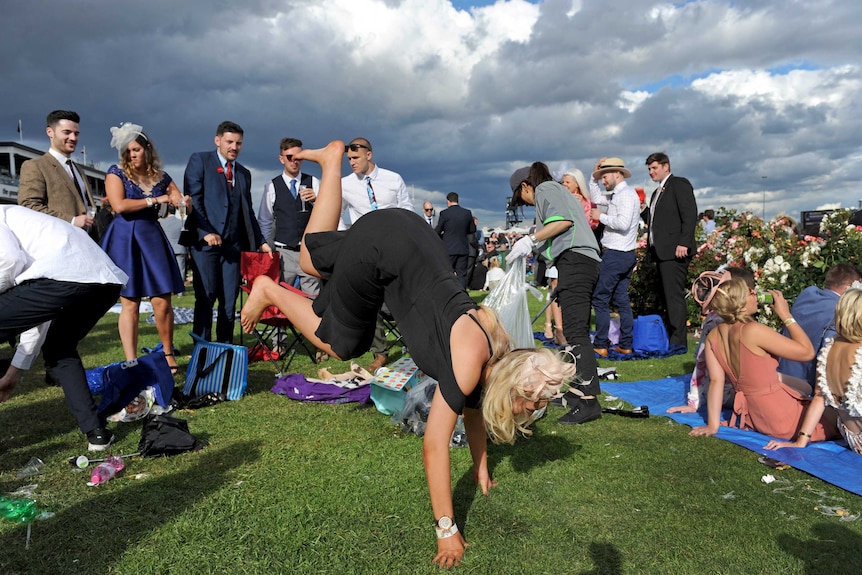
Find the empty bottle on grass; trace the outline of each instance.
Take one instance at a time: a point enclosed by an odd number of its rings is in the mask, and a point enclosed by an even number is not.
[[[36,516],[38,512],[35,501],[26,498],[18,499],[0,496],[0,517],[13,521],[21,523],[28,523]]]
[[[112,479],[120,472],[124,469],[125,465],[123,459],[117,456],[111,456],[94,468],[91,475],[91,483],[94,485],[102,484]]]

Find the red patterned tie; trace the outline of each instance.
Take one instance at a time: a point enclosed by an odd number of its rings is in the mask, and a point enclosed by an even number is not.
[[[226,177],[230,187],[233,188],[234,184],[234,179],[232,166],[232,162],[227,162],[226,167]]]

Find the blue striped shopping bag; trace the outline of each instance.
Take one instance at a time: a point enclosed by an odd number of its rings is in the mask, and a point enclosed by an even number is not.
[[[229,400],[239,400],[246,390],[248,381],[248,349],[244,346],[213,342],[209,342],[192,333],[192,338],[195,344],[188,367],[183,393],[190,398],[194,398],[211,393],[221,394]]]

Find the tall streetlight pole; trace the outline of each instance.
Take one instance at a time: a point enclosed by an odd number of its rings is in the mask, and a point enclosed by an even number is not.
[[[763,174],[762,179],[762,218],[765,222],[765,216],[766,196],[766,184],[767,176]]]

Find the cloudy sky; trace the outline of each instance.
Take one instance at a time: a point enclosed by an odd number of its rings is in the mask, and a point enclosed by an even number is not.
[[[428,198],[441,210],[446,193],[456,190],[485,226],[503,224],[510,172],[534,160],[545,160],[555,172],[570,166],[588,172],[600,156],[620,156],[634,173],[629,183],[650,188],[643,160],[651,151],[667,151],[674,172],[692,180],[700,209],[727,207],[774,214],[841,206],[857,208],[862,198],[861,2],[846,0],[776,0],[655,2],[651,0],[248,0],[48,1],[4,1],[0,26],[0,78],[0,140],[17,140],[16,123],[22,121],[25,144],[45,149],[44,118],[50,109],[74,109],[82,115],[80,150],[104,169],[116,160],[108,128],[128,120],[148,130],[173,177],[180,181],[189,154],[211,148],[216,125],[226,118],[242,124],[246,136],[240,161],[252,170],[256,195],[280,169],[277,159],[279,138],[293,135],[314,148],[336,138],[368,137],[379,166],[400,172],[414,193],[417,209]]]

